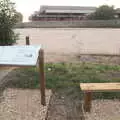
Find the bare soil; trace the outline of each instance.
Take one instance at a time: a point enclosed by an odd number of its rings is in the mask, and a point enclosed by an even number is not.
[[[85,116],[85,120],[120,120],[120,101],[117,99],[113,99],[115,100],[93,100],[92,103],[92,108],[90,113],[86,113],[84,114]]]
[[[117,99],[113,99],[109,100],[101,98],[102,99],[97,99],[92,101],[92,108],[90,113],[84,111],[83,106],[83,99],[82,95],[81,98],[77,96],[78,98],[77,100],[75,96],[74,97],[74,93],[73,93],[70,95],[67,94],[70,92],[70,89],[65,91],[68,91],[66,92],[58,93],[54,94],[51,100],[48,113],[48,119],[46,120],[120,120],[120,101]],[[73,97],[75,99],[72,99]],[[81,94],[80,92],[79,95]],[[71,97],[72,95],[72,98]]]
[[[70,62],[68,63],[73,62],[85,62],[94,63],[98,63],[109,64],[120,65],[120,55],[108,55],[100,54],[102,55],[93,54],[95,55],[89,54],[79,54],[81,53],[73,54],[60,54],[52,53],[49,53],[45,54],[45,62],[48,63],[53,63],[66,62]]]
[[[7,118],[9,115],[13,117],[9,119],[12,120],[13,120],[13,118],[19,117],[20,120],[28,120],[28,118],[31,120],[42,120],[40,118],[41,118],[43,118],[44,115],[39,115],[43,113],[41,111],[41,109],[45,109],[40,107],[39,99],[40,95],[40,91],[36,90],[21,90],[17,88],[12,89],[7,87],[10,86],[6,83],[8,83],[12,80],[16,80],[18,76],[17,75],[22,73],[15,73],[18,71],[14,70],[8,74],[4,79],[3,81],[5,81],[3,85],[1,87],[1,96],[0,101],[1,99],[0,105],[1,115],[0,115],[2,120],[7,120]],[[48,110],[46,119],[49,120],[75,120],[80,119],[82,120],[83,117],[81,107],[81,102],[80,100],[81,96],[79,93],[80,91],[78,87],[77,92],[75,89],[77,88],[73,88],[69,87],[71,88],[62,89],[58,91],[53,91],[53,93],[50,100]],[[37,100],[35,101],[34,102],[34,97]],[[33,113],[34,114],[30,115],[32,111]],[[49,94],[50,92],[48,91],[47,93]],[[37,116],[34,118],[35,114]],[[39,111],[40,113],[36,113]],[[3,114],[3,112],[5,113],[7,114]],[[40,117],[38,119],[38,115]],[[49,96],[48,94],[47,98]],[[22,117],[23,119],[20,118]],[[3,110],[5,111],[2,111]]]
[[[77,93],[77,95],[73,94],[77,91],[72,90],[72,88],[66,88],[65,90],[57,91],[54,93],[50,102],[50,104],[48,112],[48,120],[119,120],[120,118],[120,109],[119,104],[120,106],[120,102],[118,99],[112,100],[105,100],[102,98],[101,98],[97,100],[93,100],[92,104],[92,108],[90,113],[85,113],[83,109],[83,96],[82,98],[83,93]],[[119,65],[120,63],[120,57],[118,56],[108,56],[90,55],[80,55],[78,54],[73,56],[71,55],[57,55],[55,56],[51,54],[47,56],[46,55],[46,61],[48,57],[52,58],[47,60],[51,60],[45,62],[65,62],[76,61],[88,62],[95,63],[112,64]],[[115,77],[119,77],[120,75],[119,73],[111,73],[108,75],[110,78]],[[50,57],[51,56],[53,57]],[[60,57],[57,57],[58,56]]]
[[[100,54],[98,53],[114,54],[119,54],[120,52],[119,48],[120,44],[120,32],[119,34],[120,29],[101,28],[31,28],[33,29],[30,28],[26,29],[16,29],[15,31],[16,33],[20,33],[20,38],[18,42],[19,45],[25,45],[25,37],[29,35],[30,37],[30,43],[33,45],[37,45],[42,44],[44,48],[46,53],[50,53],[55,52],[58,54],[65,53],[65,54],[78,53],[93,53]]]
[[[50,103],[50,105],[48,111],[48,116],[47,120],[85,120],[85,118],[83,114],[81,101],[80,96],[80,94],[78,97],[78,94],[74,94],[74,90],[73,92],[72,88],[68,88],[60,91],[55,92],[52,97]]]
[[[90,113],[85,113],[82,108],[83,98],[82,93],[81,93],[79,88],[77,89],[76,89],[69,87],[69,88],[58,90],[60,91],[53,91],[53,94],[51,98],[50,103],[48,110],[47,116],[47,120],[119,120],[120,118],[120,104],[119,100],[107,100],[109,101],[102,100],[102,103],[101,100],[97,100],[93,101],[92,108],[92,112]],[[68,62],[71,57],[71,61],[76,60],[76,61],[80,60],[83,62],[89,62],[102,63],[115,64],[119,64],[119,57],[114,57],[108,56],[110,57],[104,56],[102,57],[98,56],[73,56],[59,55],[55,55],[51,54],[45,57],[45,63],[46,62]],[[9,78],[17,79],[16,78],[14,71],[12,71],[8,76],[4,78],[4,82],[5,81]],[[46,60],[48,59],[46,57],[49,57],[52,58],[47,61]],[[119,74],[115,73],[114,76],[119,76]],[[20,94],[19,98],[23,98],[22,94],[21,96]],[[40,118],[36,119],[34,120],[40,120],[38,119]],[[33,107],[29,108],[32,109],[32,108]],[[53,56],[55,57],[50,57]],[[32,94],[34,94],[33,92]],[[32,118],[30,119],[32,120]],[[5,120],[7,120],[6,118]],[[28,110],[29,112],[29,109]]]
[[[0,120],[9,120],[7,119],[12,120],[44,120],[46,117],[48,107],[51,94],[51,90],[46,90],[46,98],[47,104],[46,106],[42,106],[40,100],[40,90],[31,90],[27,89],[27,90],[18,89],[14,89],[8,88],[10,89],[5,89],[2,96],[1,97],[2,99],[0,103]]]

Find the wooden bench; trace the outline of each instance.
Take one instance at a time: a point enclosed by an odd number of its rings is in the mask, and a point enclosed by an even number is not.
[[[112,91],[113,92],[120,91],[120,83],[80,83],[80,87],[81,89],[84,93],[84,106],[83,104],[84,109],[86,112],[90,112],[92,99],[92,92],[111,92]]]

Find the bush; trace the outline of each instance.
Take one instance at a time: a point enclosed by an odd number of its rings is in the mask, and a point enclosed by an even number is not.
[[[96,13],[92,13],[92,14],[88,16],[88,19],[103,20],[107,20],[114,19],[115,14],[115,10],[113,6],[103,5],[99,7],[98,7],[95,12]]]
[[[7,45],[11,45],[15,43],[16,43],[16,41],[18,37],[18,35],[14,33],[13,29],[12,29],[16,23],[17,21],[14,16],[15,16],[16,12],[15,8],[15,4],[13,3],[9,0],[1,0],[0,3],[0,45],[2,46]]]

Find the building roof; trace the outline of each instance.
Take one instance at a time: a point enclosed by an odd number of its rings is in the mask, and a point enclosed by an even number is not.
[[[40,9],[40,13],[44,12],[47,13],[90,13],[95,12],[96,8],[97,7],[91,7],[83,6],[85,7],[79,6],[41,6]]]

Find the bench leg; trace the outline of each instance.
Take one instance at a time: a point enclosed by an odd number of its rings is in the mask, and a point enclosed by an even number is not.
[[[91,108],[92,96],[92,92],[88,92],[88,91],[84,93],[84,107],[83,105],[85,112],[90,112]]]

